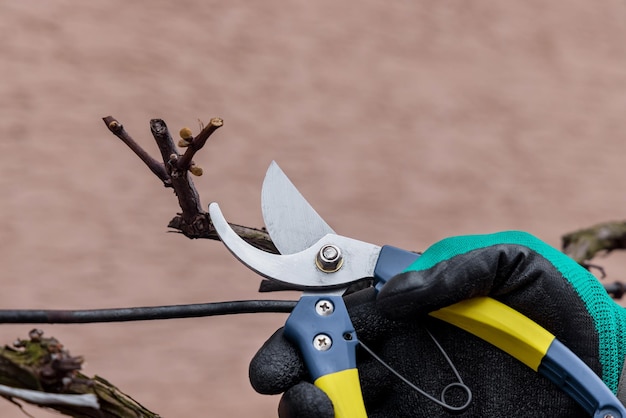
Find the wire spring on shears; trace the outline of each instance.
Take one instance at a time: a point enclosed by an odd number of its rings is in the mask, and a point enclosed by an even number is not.
[[[439,400],[426,392],[411,382],[394,369],[361,341],[359,341],[360,346],[364,349],[377,361],[402,381],[414,390],[435,403],[451,411],[456,412],[462,411],[468,407],[472,400],[472,390],[466,385],[465,385],[457,369],[443,348],[431,332],[427,328],[426,331],[444,357],[457,378],[457,382],[454,382],[446,386],[441,392]],[[459,388],[467,394],[467,400],[461,406],[456,406],[448,404],[445,399],[447,392],[453,388]]]

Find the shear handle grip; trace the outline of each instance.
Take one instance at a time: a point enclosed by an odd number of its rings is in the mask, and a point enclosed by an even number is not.
[[[626,418],[626,409],[599,377],[578,357],[546,330],[532,320],[504,304],[488,297],[481,297],[463,301],[445,308],[430,313],[430,315],[443,320],[467,331],[503,350],[552,381],[574,399],[590,414],[595,418]]]
[[[335,418],[366,418],[367,416],[363,402],[358,373],[357,368],[352,368],[325,375],[315,380],[314,385],[324,391],[331,401],[335,412]]]
[[[342,297],[322,294],[318,295],[303,295],[287,320],[284,333],[287,338],[298,347],[303,356],[304,362],[315,386],[325,392],[333,404],[336,418],[367,418],[356,363],[356,347],[358,340]]]
[[[560,342],[549,332],[527,317],[492,298],[482,297],[463,301],[429,314],[457,326],[498,347],[549,379],[574,399],[589,413],[598,418],[626,418],[626,409],[599,377],[579,358]],[[415,253],[387,245],[382,247],[374,273],[376,280],[376,289],[380,290],[389,279],[409,267],[420,255]]]

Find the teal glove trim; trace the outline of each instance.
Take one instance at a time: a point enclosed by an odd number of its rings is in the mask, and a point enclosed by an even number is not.
[[[518,245],[526,247],[541,255],[553,265],[573,287],[583,302],[594,321],[599,337],[599,344],[600,362],[602,366],[602,379],[613,393],[617,393],[618,384],[623,365],[626,352],[623,342],[626,337],[626,310],[614,302],[606,292],[601,283],[590,273],[565,254],[528,233],[519,231],[508,231],[493,234],[464,236],[447,238],[434,244],[429,248],[412,264],[404,271],[420,271],[429,269],[439,263],[460,255],[479,249],[497,245]]]

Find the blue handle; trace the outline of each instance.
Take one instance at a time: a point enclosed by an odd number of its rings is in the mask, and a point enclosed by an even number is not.
[[[559,341],[555,339],[544,356],[537,371],[552,381],[575,400],[589,413],[595,418],[604,418],[608,417],[621,418],[626,417],[626,409],[617,398],[597,375],[578,357]]]
[[[327,394],[333,405],[336,418],[367,418],[356,362],[356,347],[358,341],[342,296],[321,295],[303,295],[285,324],[285,336],[298,346],[304,358],[305,364],[315,385]]]
[[[322,376],[348,369],[356,368],[356,347],[358,343],[357,337],[344,302],[342,296],[316,295],[303,295],[285,324],[285,336],[299,347],[309,372],[314,380]],[[319,314],[321,308],[316,310],[316,304],[322,300],[327,301],[332,308],[332,314]],[[327,336],[327,341],[315,340],[320,335]],[[326,342],[330,346],[324,346]]]
[[[381,249],[377,263],[374,272],[376,290],[379,292],[386,282],[394,276],[403,271],[419,258],[420,254],[404,250],[393,246],[385,245]]]

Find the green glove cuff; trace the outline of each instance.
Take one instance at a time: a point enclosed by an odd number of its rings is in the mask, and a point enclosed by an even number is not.
[[[475,250],[497,245],[518,245],[526,247],[538,254],[551,263],[571,285],[584,304],[589,314],[593,319],[599,338],[599,360],[602,367],[602,378],[605,383],[613,392],[617,393],[618,386],[626,352],[624,345],[624,338],[626,338],[626,310],[614,302],[597,279],[585,269],[560,251],[552,247],[528,233],[517,231],[508,231],[494,234],[451,237],[438,242],[425,251],[406,271],[416,271],[427,270],[440,263],[455,257]]]

